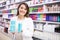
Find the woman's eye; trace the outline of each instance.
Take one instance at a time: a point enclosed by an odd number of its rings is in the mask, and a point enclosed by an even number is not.
[[[21,7],[21,9],[28,10],[25,8]]]
[[[23,7],[20,8],[23,9]]]

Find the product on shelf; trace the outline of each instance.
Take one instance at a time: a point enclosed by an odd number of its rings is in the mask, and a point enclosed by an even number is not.
[[[33,4],[37,4],[40,3],[40,0],[32,0],[33,2]]]
[[[1,6],[3,7],[0,7],[1,10],[5,8],[5,6]]]
[[[2,27],[5,27],[5,22],[2,22]]]
[[[53,16],[53,21],[57,22],[58,20],[58,16]]]
[[[17,9],[13,9],[12,11],[11,9],[11,14],[17,14]]]
[[[57,12],[57,14],[60,10],[60,4],[54,4],[52,5],[48,5],[46,6],[49,13],[50,12]]]
[[[2,13],[6,13],[6,10],[3,10]]]
[[[43,7],[38,7],[38,12],[43,12]]]
[[[15,4],[15,7],[18,8],[19,4]]]
[[[58,17],[58,22],[60,22],[60,14]]]
[[[44,2],[44,0],[32,0],[33,2],[33,4],[39,4]]]
[[[40,0],[40,3],[43,3],[44,1],[45,0]]]
[[[41,23],[36,23],[35,26],[36,24],[36,28],[34,29],[38,30],[43,31],[43,24]]]
[[[40,14],[37,14],[37,20],[40,20]]]
[[[52,2],[54,1],[52,0],[45,0],[45,3]]]
[[[50,21],[57,22],[58,20],[58,16],[59,15],[55,16],[53,14],[51,15],[46,15],[46,21]]]
[[[29,12],[32,12],[33,10],[33,8],[29,8]]]
[[[44,20],[43,19],[43,14],[41,14],[40,17],[40,21]]]
[[[15,14],[8,14],[8,18],[11,19],[14,15]]]
[[[49,15],[49,21],[53,21],[53,15]]]
[[[7,5],[11,4],[10,0],[7,0],[6,2],[6,6]]]
[[[37,20],[37,15],[35,14],[31,14],[30,16],[33,20]]]
[[[20,0],[15,0],[15,4],[17,2],[20,2]]]
[[[33,20],[40,21],[49,21],[56,22],[60,22],[60,16],[58,15],[51,14],[53,15],[47,14],[30,14],[30,16]]]
[[[3,14],[2,18],[3,17],[4,18],[8,18],[8,14]]]
[[[43,19],[42,21],[46,21],[46,14],[43,14],[42,20]]]
[[[45,24],[44,27],[44,31],[50,32],[53,33],[55,32],[55,28],[59,26],[60,25],[49,24]]]
[[[36,8],[33,8],[32,12],[37,12],[38,10],[37,6]]]
[[[11,10],[7,10],[7,13],[11,13]]]
[[[15,0],[11,0],[11,3],[15,3]]]

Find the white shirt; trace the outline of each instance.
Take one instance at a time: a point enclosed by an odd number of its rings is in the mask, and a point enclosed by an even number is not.
[[[21,23],[22,25],[22,30],[23,30],[22,34],[23,36],[32,37],[33,36],[34,28],[33,20],[30,18],[25,17],[25,19],[23,20],[18,20],[18,17],[16,16],[12,18],[11,19],[11,20],[15,20],[16,22],[15,29],[16,33],[18,29],[17,27],[18,23]]]

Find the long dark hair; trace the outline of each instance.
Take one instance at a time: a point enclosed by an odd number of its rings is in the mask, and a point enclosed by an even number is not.
[[[18,6],[17,11],[17,17],[19,14],[19,9],[22,4],[24,4],[27,10],[26,14],[23,16],[28,17],[29,17],[29,8],[27,4],[26,3],[22,3]]]

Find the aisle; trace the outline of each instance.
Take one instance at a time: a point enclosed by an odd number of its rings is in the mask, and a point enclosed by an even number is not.
[[[0,40],[12,40],[10,38],[1,33],[0,34]]]

